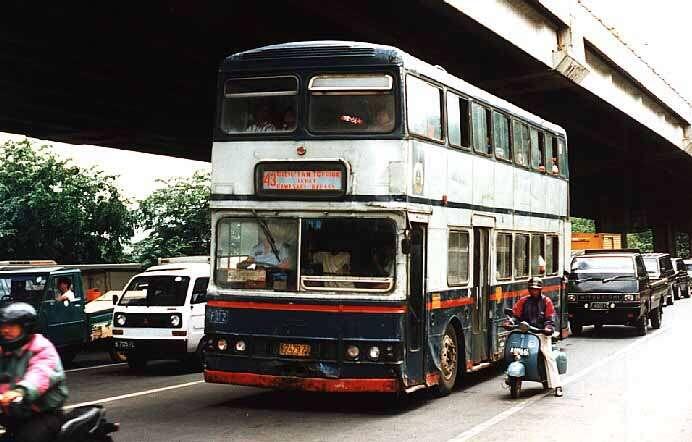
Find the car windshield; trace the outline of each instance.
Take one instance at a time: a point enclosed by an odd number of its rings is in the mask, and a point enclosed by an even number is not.
[[[317,218],[291,219],[258,218],[224,218],[218,223],[215,272],[216,284],[222,288],[286,291],[351,291],[385,292],[393,288],[396,251],[396,224],[388,219]]]
[[[571,270],[575,273],[582,273],[586,274],[593,273],[601,274],[605,273],[630,274],[635,274],[634,261],[631,257],[602,256],[596,257],[576,257],[572,263]]]
[[[347,75],[322,75],[316,76],[311,79],[308,87],[310,94],[309,123],[311,132],[336,132],[391,133],[395,126],[395,102],[393,92],[393,81],[391,75],[381,74],[349,74]]]
[[[17,301],[35,303],[42,299],[48,278],[48,274],[30,274],[14,275],[0,275],[0,302],[12,302]]]
[[[134,278],[127,287],[122,296],[119,305],[130,306],[184,306],[189,284],[190,278],[186,276],[175,276],[171,275],[159,276],[154,275],[146,276],[142,275]]]
[[[658,259],[656,258],[644,258],[644,263],[648,274],[649,273],[658,273],[659,271],[658,263]]]

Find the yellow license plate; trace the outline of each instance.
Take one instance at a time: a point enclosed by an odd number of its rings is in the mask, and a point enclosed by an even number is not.
[[[310,345],[306,344],[285,343],[281,343],[279,347],[279,355],[283,356],[287,356],[306,357],[310,355]]]

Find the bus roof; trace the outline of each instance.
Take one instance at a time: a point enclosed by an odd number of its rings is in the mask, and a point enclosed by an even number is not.
[[[260,70],[264,67],[270,69],[291,67],[296,65],[309,67],[322,68],[337,64],[347,66],[390,65],[399,66],[447,86],[497,109],[519,117],[528,122],[566,137],[566,133],[563,128],[487,92],[463,80],[448,73],[441,67],[432,65],[415,57],[396,47],[362,42],[327,40],[284,43],[266,46],[233,54],[225,58],[220,70],[222,72],[230,72],[240,70],[248,64],[254,69]]]

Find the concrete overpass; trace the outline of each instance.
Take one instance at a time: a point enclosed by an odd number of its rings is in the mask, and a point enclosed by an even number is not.
[[[216,73],[219,60],[232,52],[277,42],[317,39],[359,40],[394,45],[567,128],[569,140],[572,181],[572,215],[594,218],[600,230],[622,232],[654,228],[657,250],[672,250],[674,231],[692,232],[692,207],[683,196],[692,176],[692,107],[643,60],[577,0],[505,0],[313,1],[197,3],[181,0],[105,5],[84,2],[36,5],[18,0],[5,2],[0,29],[0,130],[76,144],[94,144],[208,161],[210,154]]]

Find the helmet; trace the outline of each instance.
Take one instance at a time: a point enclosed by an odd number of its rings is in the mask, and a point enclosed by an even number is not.
[[[7,350],[13,350],[20,347],[26,343],[34,332],[37,321],[37,314],[35,308],[28,304],[21,302],[12,303],[0,308],[0,325],[7,324],[19,324],[22,328],[22,332],[18,338],[11,340],[6,340],[0,335],[0,346]]]
[[[543,282],[541,278],[539,277],[533,277],[529,279],[528,283],[528,287],[529,289],[533,288],[538,289],[542,289],[543,287]]]

